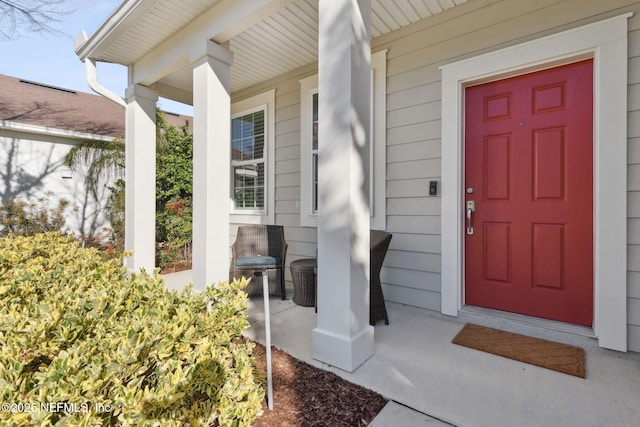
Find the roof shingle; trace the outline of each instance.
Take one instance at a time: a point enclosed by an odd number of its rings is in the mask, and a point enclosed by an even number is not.
[[[24,124],[33,125],[102,136],[123,137],[125,133],[125,109],[111,101],[101,96],[76,91],[52,86],[42,83],[34,82],[0,74],[0,121],[9,121]],[[191,125],[191,117],[168,113],[165,118],[172,126],[182,126],[187,122]]]

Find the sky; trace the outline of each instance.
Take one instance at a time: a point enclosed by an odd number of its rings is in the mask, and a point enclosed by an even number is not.
[[[10,40],[0,39],[0,74],[83,92],[94,93],[86,82],[85,66],[75,54],[73,47],[73,39],[83,29],[90,37],[122,1],[120,0],[66,0],[62,8],[71,12],[61,17],[61,22],[52,24],[64,34],[38,33],[26,34],[19,38]],[[123,96],[127,85],[127,68],[120,65],[98,63],[97,79],[100,84],[116,94]],[[160,98],[159,107],[170,112],[192,115],[192,107]]]

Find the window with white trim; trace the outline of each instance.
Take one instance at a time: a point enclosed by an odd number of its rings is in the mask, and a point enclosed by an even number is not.
[[[274,132],[275,90],[267,92],[232,104],[231,129],[231,209],[232,221],[237,223],[270,224],[274,222],[274,185],[275,153]]]
[[[266,205],[265,198],[265,109],[261,108],[253,112],[247,113],[232,119],[232,142],[231,153],[232,159],[231,164],[233,176],[233,190],[234,210],[263,213]]]
[[[317,90],[312,96],[312,117],[311,115],[312,133],[311,150],[312,162],[311,166],[312,170],[312,192],[313,196],[311,209],[312,213],[316,214],[318,209],[318,93]]]
[[[371,228],[384,230],[386,226],[386,76],[386,50],[372,54],[371,62],[372,69],[371,126],[372,143],[371,147],[370,188]],[[318,120],[322,118],[318,116],[318,77],[314,75],[300,81],[301,87],[301,197],[300,220],[302,226],[317,226],[318,194]]]

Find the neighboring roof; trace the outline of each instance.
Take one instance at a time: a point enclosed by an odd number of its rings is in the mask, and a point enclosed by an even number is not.
[[[0,122],[7,122],[86,134],[110,137],[122,137],[125,133],[125,109],[113,102],[101,96],[53,86],[43,83],[25,80],[0,74]],[[191,123],[191,117],[167,113],[166,118],[171,125],[182,126],[187,122]]]
[[[191,135],[193,132],[193,122],[192,117],[180,114],[168,112],[165,111],[165,118],[168,123],[172,126],[180,128],[186,124],[188,125],[188,131]]]
[[[124,108],[100,96],[89,94],[52,86],[42,83],[29,81],[0,74],[0,120],[83,133],[115,137],[124,135],[125,127],[125,113]]]

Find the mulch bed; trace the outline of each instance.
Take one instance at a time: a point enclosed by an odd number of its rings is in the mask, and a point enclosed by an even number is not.
[[[349,382],[335,374],[312,366],[295,358],[281,350],[272,348],[272,366],[274,409],[270,412],[265,401],[263,403],[264,414],[252,424],[257,427],[292,426],[300,427],[321,426],[367,426],[386,404],[387,400],[375,392]],[[257,342],[253,352],[258,369],[264,372],[266,390],[266,352],[264,347]]]
[[[384,397],[370,390],[347,381],[335,374],[312,366],[295,358],[283,351],[272,347],[272,369],[274,409],[270,411],[267,406],[266,397],[262,404],[264,414],[256,419],[252,425],[254,427],[354,427],[367,426],[388,402]],[[253,352],[257,367],[264,375],[264,386],[266,391],[266,351],[263,345],[257,342]],[[191,262],[169,265],[160,272],[166,274],[191,268]]]
[[[159,273],[162,274],[169,274],[192,269],[192,262],[190,261],[181,261],[183,262],[179,262],[171,264],[170,264],[162,268]]]

